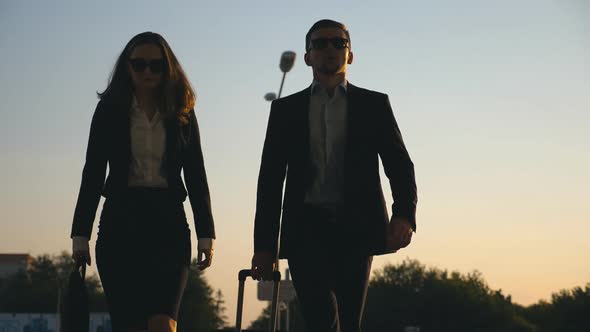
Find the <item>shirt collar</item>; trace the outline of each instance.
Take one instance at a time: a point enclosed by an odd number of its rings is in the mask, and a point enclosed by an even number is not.
[[[134,94],[132,98],[131,109],[134,111],[139,111],[139,107],[138,102],[135,95]]]
[[[139,105],[135,95],[134,94],[132,98],[131,109],[135,111],[140,111],[141,109]],[[159,109],[156,105],[156,113],[159,113]]]
[[[311,95],[315,95],[319,93],[321,92],[319,91],[325,91],[325,90],[320,84],[317,80],[313,80],[311,86]],[[337,91],[343,92],[342,93],[342,94],[346,94],[348,86],[348,82],[345,78],[337,87]]]

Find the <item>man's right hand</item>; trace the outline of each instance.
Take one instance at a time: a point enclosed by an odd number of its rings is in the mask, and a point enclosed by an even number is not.
[[[274,271],[275,263],[275,255],[270,252],[255,252],[252,260],[252,264],[251,271],[253,280],[272,280],[272,272]]]
[[[76,263],[76,266],[81,266],[85,264],[91,266],[91,256],[90,256],[88,240],[87,238],[78,236],[74,236],[72,239],[72,246],[73,252],[72,256]]]

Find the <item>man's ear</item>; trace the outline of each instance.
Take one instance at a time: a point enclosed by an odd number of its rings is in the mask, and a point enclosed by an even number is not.
[[[307,66],[311,66],[310,61],[310,56],[308,52],[307,51],[304,55],[304,60]]]
[[[352,51],[349,51],[348,55],[348,59],[347,64],[350,64],[348,65],[352,64],[353,60],[353,55]]]

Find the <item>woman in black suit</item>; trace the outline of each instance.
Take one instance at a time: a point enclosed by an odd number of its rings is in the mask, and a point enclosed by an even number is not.
[[[195,95],[178,61],[167,42],[158,33],[146,32],[137,35],[128,42],[118,59],[106,90],[98,95],[100,100],[93,115],[84,169],[71,232],[74,257],[79,264],[91,263],[88,245],[100,195],[106,197],[101,214],[96,249],[97,266],[105,293],[114,331],[175,331],[180,302],[187,280],[191,256],[190,233],[182,203],[188,194],[194,216],[198,242],[198,265],[201,270],[210,266],[213,252],[214,226],[197,122],[194,110]],[[180,175],[183,169],[186,189]],[[107,162],[109,167],[109,173],[105,181]]]

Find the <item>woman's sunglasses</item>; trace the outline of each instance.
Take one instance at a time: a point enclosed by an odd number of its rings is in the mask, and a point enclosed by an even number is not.
[[[151,72],[155,74],[161,73],[164,69],[164,65],[165,63],[163,59],[154,59],[148,60],[141,58],[134,58],[128,60],[132,68],[136,73],[140,73],[144,72],[147,67],[149,67]]]

